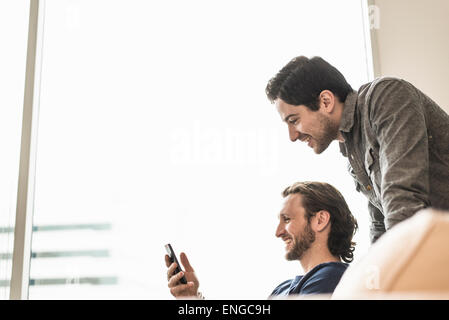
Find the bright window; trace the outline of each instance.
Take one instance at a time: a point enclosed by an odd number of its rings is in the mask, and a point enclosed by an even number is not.
[[[215,299],[265,299],[280,282],[302,273],[300,263],[285,261],[282,241],[274,237],[283,188],[298,180],[316,180],[330,182],[343,193],[360,225],[356,256],[361,256],[368,244],[366,201],[356,191],[335,142],[322,156],[317,156],[306,147],[290,143],[286,128],[264,94],[265,84],[291,57],[320,55],[340,69],[355,90],[368,79],[361,1],[110,1],[79,1],[46,0],[34,213],[34,227],[29,299],[163,299],[171,297],[167,288],[164,244],[170,242],[177,253],[186,252],[199,277],[204,296]]]

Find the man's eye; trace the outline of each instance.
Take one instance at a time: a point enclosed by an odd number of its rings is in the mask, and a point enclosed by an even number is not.
[[[289,122],[291,124],[296,124],[297,120],[298,119],[290,119]]]
[[[284,222],[288,223],[290,220],[290,218],[285,217],[283,218]]]

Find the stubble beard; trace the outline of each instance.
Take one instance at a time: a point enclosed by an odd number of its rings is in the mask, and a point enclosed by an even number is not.
[[[304,253],[310,248],[312,244],[315,240],[315,235],[308,222],[303,231],[299,237],[293,238],[293,248],[286,253],[286,258],[288,261],[299,260],[303,257]]]
[[[337,138],[339,129],[339,125],[334,123],[328,118],[324,116],[321,116],[318,123],[318,131],[321,132],[321,135],[315,139],[315,145],[313,149],[316,154],[320,154],[327,149],[331,142]]]

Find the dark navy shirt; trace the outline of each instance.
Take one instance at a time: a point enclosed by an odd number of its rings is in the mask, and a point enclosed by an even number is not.
[[[271,294],[273,296],[279,295],[304,294],[329,294],[333,293],[343,274],[346,270],[349,264],[338,262],[328,262],[317,265],[303,276],[297,276],[293,279],[285,281],[276,287]]]

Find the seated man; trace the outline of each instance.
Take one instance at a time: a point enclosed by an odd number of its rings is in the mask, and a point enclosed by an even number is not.
[[[299,260],[305,274],[284,282],[277,286],[271,294],[271,297],[282,295],[303,294],[331,294],[334,290],[348,265],[353,259],[354,243],[352,238],[357,228],[357,223],[340,192],[327,183],[315,182],[298,182],[285,189],[282,194],[285,199],[283,207],[279,215],[279,222],[276,232],[276,237],[280,238],[285,242],[286,260]],[[164,256],[167,266],[168,286],[172,295],[176,297],[197,297],[202,295],[198,292],[199,282],[186,255],[181,252],[180,259],[185,271],[172,275],[177,265],[170,262],[168,255]],[[180,280],[183,275],[187,280],[187,284],[181,284]]]

